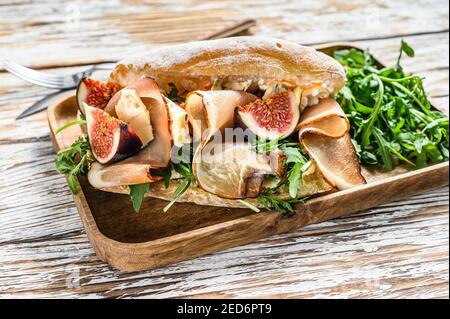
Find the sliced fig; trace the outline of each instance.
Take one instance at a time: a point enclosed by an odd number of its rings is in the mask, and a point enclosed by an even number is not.
[[[256,135],[262,139],[268,139],[270,140],[278,138],[282,136],[287,137],[295,130],[299,120],[300,115],[298,94],[291,90],[287,90],[280,93],[273,94],[265,100],[259,99],[252,102],[242,107],[237,108],[241,124],[252,131]]]
[[[87,124],[88,135],[94,157],[96,158],[99,163],[104,164],[119,161],[135,153],[140,150],[143,144],[138,135],[124,122],[111,116],[101,109],[90,106],[83,102]]]
[[[117,118],[129,125],[134,132],[138,135],[144,146],[154,139],[150,117],[150,113],[145,105],[137,94],[135,90],[125,88],[118,92],[119,99],[115,107],[115,111]]]
[[[120,88],[118,85],[107,82],[103,82],[90,78],[82,78],[79,83],[76,91],[77,103],[81,113],[85,114],[83,103],[85,103],[93,107],[104,109],[114,94],[120,90]]]
[[[146,77],[125,88],[134,90],[146,107],[149,112],[154,139],[148,145],[135,155],[123,161],[119,164],[131,164],[137,166],[145,166],[149,168],[164,168],[168,166],[171,158],[172,140],[170,133],[169,120],[166,107],[158,84],[151,78]],[[116,117],[116,106],[120,96],[117,93],[110,101],[104,110],[111,116]]]

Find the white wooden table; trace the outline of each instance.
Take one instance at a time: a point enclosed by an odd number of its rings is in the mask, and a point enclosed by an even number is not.
[[[29,85],[5,72],[0,68],[0,297],[155,297],[224,297],[415,298],[449,298],[449,188],[439,189],[333,221],[307,227],[288,234],[273,237],[244,246],[147,272],[127,273],[110,269],[96,257],[87,239],[64,177],[56,173],[53,162],[54,154],[44,111],[21,121],[13,120],[23,109],[53,91]],[[85,64],[119,59],[130,53],[142,51],[157,44],[199,39],[243,18],[256,18],[259,24],[251,33],[280,37],[305,44],[314,44],[335,41],[356,41],[358,45],[370,48],[384,62],[392,64],[395,60],[400,39],[405,38],[416,50],[416,58],[404,61],[407,71],[416,72],[426,77],[426,86],[435,104],[448,113],[449,7],[447,1],[371,1],[365,0],[343,1],[232,1],[147,1],[143,0],[69,1],[50,1],[0,0],[0,54],[25,64],[58,73],[81,69]]]

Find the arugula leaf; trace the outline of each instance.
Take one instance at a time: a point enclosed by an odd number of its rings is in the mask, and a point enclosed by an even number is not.
[[[376,74],[372,74],[373,77],[377,82],[378,89],[373,95],[375,102],[369,118],[367,122],[364,126],[362,130],[362,141],[361,145],[363,148],[369,144],[369,138],[372,131],[372,127],[377,119],[382,105],[384,92],[384,86],[380,78]]]
[[[57,129],[55,133],[56,134],[58,134],[65,129],[72,126],[77,125],[86,125],[87,123],[85,119],[81,119],[79,120],[75,120],[67,123],[63,126]]]
[[[282,136],[272,140],[264,140],[256,139],[254,145],[256,152],[261,153],[267,154],[279,148],[281,144],[285,142],[284,140],[283,142],[284,137]]]
[[[297,162],[290,171],[288,176],[289,186],[289,193],[292,199],[297,197],[297,193],[301,182],[302,170],[303,163],[299,162]]]
[[[379,129],[375,127],[372,131],[379,148],[378,152],[382,159],[383,163],[384,166],[386,170],[391,171],[393,168],[393,166],[390,153],[389,154],[389,149],[387,145],[387,141],[383,138],[382,133]]]
[[[58,173],[68,174],[68,183],[71,190],[73,194],[77,194],[78,190],[78,181],[76,177],[80,174],[84,176],[87,172],[90,165],[94,160],[91,152],[90,145],[89,141],[87,137],[79,137],[70,147],[59,151],[56,156],[55,161],[56,169]]]
[[[179,185],[175,191],[169,204],[164,207],[163,211],[166,212],[172,207],[172,206],[181,196],[189,187],[191,183],[191,180],[187,179],[182,179]]]
[[[149,183],[143,183],[145,184],[129,185],[130,193],[129,193],[133,206],[134,210],[136,213],[140,210],[145,193],[148,191],[149,187]]]
[[[305,161],[304,159],[301,161],[299,161],[294,164],[289,170],[287,176],[287,178],[289,186],[289,193],[292,199],[293,198],[297,198],[298,191],[302,181],[303,173],[307,171],[312,164],[311,160]]]
[[[174,193],[171,200],[168,205],[164,207],[163,211],[167,212],[188,188],[192,185],[196,185],[196,180],[192,170],[192,151],[193,145],[186,144],[184,147],[190,148],[188,151],[184,151],[181,147],[178,151],[172,153],[173,159],[172,157],[173,162],[167,167],[163,169],[158,169],[152,170],[153,174],[164,177],[163,178],[165,188],[169,188],[173,172],[174,171],[183,176],[179,180],[179,184]],[[134,210],[138,213],[145,193],[149,189],[149,184],[141,184],[139,185],[130,185],[130,196],[133,203]]]
[[[164,185],[166,189],[169,187],[171,178],[172,176],[172,167],[170,164],[170,166],[162,171],[164,180]]]
[[[278,182],[274,187],[267,189],[257,197],[257,201],[266,208],[272,210],[286,211],[293,212],[292,204],[303,202],[303,200],[299,201],[297,199],[298,190],[301,186],[303,174],[309,168],[312,163],[307,156],[302,150],[300,143],[292,137],[287,138],[281,137],[277,139],[269,141],[257,141],[255,144],[255,148],[257,152],[267,154],[276,150],[281,150],[286,157],[285,163],[287,167],[285,177]],[[287,200],[278,199],[275,193],[282,185],[287,185],[291,199]]]
[[[286,156],[287,173],[286,174],[286,182],[289,186],[289,193],[292,199],[298,198],[297,197],[298,190],[301,185],[303,174],[310,166],[312,162],[308,158],[302,151],[300,143],[294,143],[285,143],[280,145],[279,148]]]
[[[398,67],[400,67],[400,63],[402,56],[403,51],[407,56],[411,58],[415,56],[415,53],[412,47],[410,47],[408,43],[402,39],[401,42],[400,50],[396,65],[397,64]]]
[[[255,212],[259,213],[260,211],[260,209],[252,204],[244,200],[239,200],[237,201],[241,203],[245,206]]]
[[[166,213],[172,206],[190,186],[196,184],[196,180],[192,170],[192,165],[189,163],[181,163],[177,164],[172,164],[174,170],[184,177],[180,181],[179,185],[173,194],[171,202],[162,210]]]
[[[259,195],[257,199],[258,203],[268,210],[283,212],[294,212],[294,204],[303,204],[307,200],[306,196],[305,198],[285,200],[280,199],[275,195],[273,190],[270,189],[263,192]]]
[[[311,163],[306,155],[302,150],[300,143],[291,136],[290,138],[286,139],[283,137],[269,141],[257,141],[255,144],[255,148],[257,152],[266,154],[280,149],[286,157],[285,164],[287,165],[286,178],[280,182],[277,188],[284,184],[289,184],[290,193],[292,198],[295,198],[302,179],[302,175],[309,167]]]
[[[181,154],[177,153],[173,154],[173,161],[170,169],[175,171],[181,175],[180,183],[177,188],[174,192],[171,202],[162,210],[166,213],[181,196],[191,185],[196,185],[196,180],[192,168],[193,145],[191,144],[189,145],[185,145],[185,147],[189,147],[189,152],[183,152],[182,148],[179,150]],[[164,177],[168,179],[167,186],[170,180],[170,177]],[[190,156],[186,156],[185,157],[186,153]]]

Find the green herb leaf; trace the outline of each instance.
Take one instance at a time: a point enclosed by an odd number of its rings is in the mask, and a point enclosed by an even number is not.
[[[85,119],[79,119],[81,120],[77,120],[66,123],[65,125],[57,129],[58,130],[54,133],[57,134],[58,134],[65,129],[72,126],[77,125],[86,125],[86,123],[87,123]]]
[[[136,213],[140,210],[145,193],[148,191],[149,187],[149,183],[143,183],[145,184],[129,185],[130,193],[129,193],[132,203],[134,210]]]
[[[170,209],[173,205],[189,187],[191,183],[192,182],[188,179],[183,179],[175,191],[172,197],[172,199],[168,205],[164,207],[163,211],[166,212]]]
[[[367,122],[364,126],[362,130],[362,139],[361,143],[363,148],[369,144],[369,138],[372,131],[372,127],[379,115],[381,108],[383,100],[384,90],[384,86],[380,78],[375,74],[371,74],[376,81],[378,87],[373,96],[375,103],[369,118]]]
[[[173,158],[174,161],[171,166],[171,170],[175,170],[179,174],[183,177],[182,178],[179,185],[173,194],[171,202],[162,210],[166,213],[172,206],[191,185],[196,185],[196,181],[195,177],[193,173],[192,167],[193,145],[187,144],[183,146],[189,148],[189,152],[183,152],[183,149],[178,149],[179,153],[174,153]],[[165,177],[165,184],[167,178],[167,186],[170,180],[168,172]],[[185,156],[183,155],[189,154],[189,156]]]
[[[78,184],[77,176],[86,174],[90,165],[94,160],[91,152],[90,145],[89,141],[87,137],[79,137],[70,147],[59,151],[56,156],[55,160],[55,164],[57,172],[60,173],[67,174],[68,184],[73,194],[77,194]]]
[[[378,145],[378,150],[383,162],[383,164],[386,170],[390,171],[394,168],[393,167],[390,154],[389,149],[387,146],[388,143],[386,141],[382,136],[382,132],[377,128],[375,126],[372,131],[375,138],[376,142]]]
[[[400,63],[403,51],[408,57],[410,57],[411,58],[415,56],[415,53],[412,47],[410,47],[408,43],[402,39],[401,42],[400,50],[398,59],[397,60],[397,66],[400,66]]]
[[[166,189],[169,187],[172,175],[172,169],[171,164],[168,168],[163,170],[164,185]]]
[[[292,136],[287,138],[282,137],[271,141],[257,141],[255,144],[255,149],[257,152],[266,154],[280,149],[286,157],[285,163],[287,167],[286,171],[285,178],[280,180],[276,185],[260,194],[257,200],[263,206],[267,209],[292,212],[293,210],[292,205],[298,202],[297,195],[302,182],[303,174],[310,166],[312,163],[304,153],[298,140],[294,140],[296,138]],[[285,200],[277,198],[274,194],[282,185],[287,185],[291,199]]]
[[[259,195],[257,199],[258,203],[268,210],[274,211],[285,212],[294,212],[294,205],[299,204],[304,204],[307,198],[284,200],[280,199],[274,194],[272,188],[263,192]]]
[[[238,202],[239,202],[248,208],[255,212],[259,213],[260,211],[260,209],[247,201],[243,200],[238,200]]]
[[[300,186],[302,173],[302,167],[303,163],[299,162],[297,162],[290,171],[289,174],[288,178],[289,182],[289,193],[291,197],[292,198],[296,198],[299,186]]]

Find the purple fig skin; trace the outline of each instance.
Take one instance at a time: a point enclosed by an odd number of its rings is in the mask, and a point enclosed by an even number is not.
[[[141,149],[143,145],[141,140],[137,134],[130,130],[127,124],[121,122],[120,127],[120,141],[115,154],[108,163],[112,163],[115,162],[120,161],[136,153]]]
[[[138,152],[143,146],[143,144],[140,138],[126,123],[114,118],[111,118],[105,111],[86,105],[85,106],[89,139],[93,153],[99,163],[104,164],[108,164],[122,160]],[[97,157],[96,146],[93,142],[99,138],[101,139],[103,135],[95,135],[99,133],[95,131],[96,124],[100,124],[105,121],[106,126],[102,129],[110,129],[109,133],[112,133],[113,139],[118,139],[118,143],[111,142],[111,149],[110,149],[100,153],[104,153],[108,152],[108,156]],[[108,127],[110,121],[116,123]],[[117,147],[113,148],[116,143]]]

